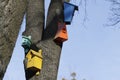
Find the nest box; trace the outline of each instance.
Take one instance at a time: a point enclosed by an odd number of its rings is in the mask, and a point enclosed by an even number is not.
[[[66,25],[65,23],[58,23],[58,30],[55,36],[54,40],[57,42],[63,42],[67,40],[68,40],[68,36],[67,32]]]
[[[43,60],[42,54],[42,50],[40,50],[37,52],[31,49],[30,49],[27,55],[26,56],[27,60],[26,67],[27,69],[33,71],[37,71],[36,75],[37,74],[38,75],[39,74],[41,69],[42,69],[42,58]]]
[[[67,24],[71,24],[72,20],[72,19],[74,15],[75,10],[78,10],[78,6],[72,4],[67,2],[64,2],[64,22]]]
[[[27,53],[32,43],[31,40],[31,36],[26,37],[28,36],[22,36],[22,47],[24,48],[25,52],[26,53]]]

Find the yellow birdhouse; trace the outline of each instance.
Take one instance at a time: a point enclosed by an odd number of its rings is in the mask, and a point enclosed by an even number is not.
[[[26,68],[30,70],[37,71],[39,71],[35,74],[38,75],[42,67],[42,58],[43,60],[42,54],[42,50],[40,50],[37,52],[31,49],[30,49],[27,55],[26,54],[27,61]]]

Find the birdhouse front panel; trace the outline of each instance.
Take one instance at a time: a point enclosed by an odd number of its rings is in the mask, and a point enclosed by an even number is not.
[[[66,27],[65,23],[58,23],[58,30],[54,39],[55,39],[55,41],[59,42],[63,42],[67,40],[68,40],[68,36]]]
[[[74,5],[66,2],[64,2],[64,22],[67,24],[71,24],[73,16],[74,16],[74,13],[77,8],[75,7],[78,7]]]
[[[31,69],[32,70],[36,69],[37,70],[41,70],[42,66],[42,51],[40,49],[39,52],[33,51],[35,50],[30,50],[26,56],[26,57],[28,60],[27,65],[27,69]]]
[[[35,69],[41,70],[42,66],[42,59],[36,56],[35,56],[29,60],[28,61],[27,68],[31,68],[32,69],[37,68]]]

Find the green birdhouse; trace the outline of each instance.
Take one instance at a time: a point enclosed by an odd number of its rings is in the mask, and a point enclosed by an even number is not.
[[[26,54],[28,52],[32,43],[31,40],[31,36],[26,37],[28,36],[23,36],[22,39],[22,46],[24,49]]]

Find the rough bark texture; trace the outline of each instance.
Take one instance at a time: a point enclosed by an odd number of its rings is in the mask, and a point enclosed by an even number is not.
[[[2,80],[3,77],[6,70],[8,64],[10,60],[12,53],[15,43],[19,30],[19,28],[21,24],[25,10],[26,6],[26,0],[0,0],[0,80]]]
[[[23,35],[28,36],[30,35],[32,38],[32,42],[35,44],[39,42],[41,40],[44,26],[44,0],[27,0],[27,4],[26,15],[26,29],[24,33],[23,34]]]
[[[44,25],[44,0],[27,0],[27,4],[26,15],[26,29],[24,33],[23,31],[23,35],[26,36],[31,36],[32,40],[32,44],[36,44],[40,42],[42,38],[43,31]],[[25,70],[26,80],[33,79],[31,78],[36,74],[30,71],[26,70]],[[39,49],[41,48],[39,47],[38,47]],[[35,79],[33,78],[35,80],[37,79]]]
[[[39,11],[36,9],[35,8],[35,13],[34,12],[32,13],[27,13],[28,16],[29,14],[29,18],[27,15],[28,18],[26,19],[28,20],[30,24],[27,25],[26,32],[25,31],[24,35],[30,35],[35,38],[32,38],[33,42],[34,43],[36,44],[38,48],[42,48],[43,52],[43,67],[40,73],[40,75],[36,76],[37,75],[30,76],[29,77],[30,73],[26,72],[26,79],[29,80],[55,80],[57,79],[57,75],[59,63],[60,55],[62,47],[62,43],[56,44],[54,41],[54,37],[57,31],[58,21],[63,22],[63,13],[62,15],[63,11],[62,11],[63,9],[62,0],[51,0],[50,6],[49,8],[47,20],[47,24],[46,28],[43,32],[45,33],[43,34],[42,34],[42,30],[41,31],[41,32],[36,33],[34,32],[35,30],[34,26],[38,29],[44,29],[43,28],[43,23],[36,25],[37,24],[33,24],[36,18],[39,17],[37,21],[38,24],[40,20],[42,23],[44,20],[44,15],[40,16],[36,16],[36,15]],[[42,14],[44,13],[43,5],[39,4],[37,3],[39,2],[36,2],[37,6],[41,6],[41,10],[39,9]],[[31,6],[32,7],[36,6],[34,5],[27,4],[29,5],[28,9],[30,8],[31,10],[31,12],[34,8],[32,10]],[[59,9],[61,14],[56,14],[56,9]],[[29,20],[30,16],[32,16],[34,16],[34,20],[30,19]],[[42,40],[41,37],[37,37],[37,38],[35,37],[36,35],[41,36],[42,36]],[[44,1],[42,0],[36,0],[42,2]],[[32,0],[31,1],[31,3],[33,3]],[[26,11],[28,12],[30,10]],[[32,14],[35,14],[35,16],[34,15]],[[29,25],[31,24],[32,26]],[[29,31],[30,29],[30,33]]]
[[[47,20],[46,24],[46,28],[44,32],[43,39],[40,43],[40,46],[38,43],[38,46],[42,47],[43,51],[43,69],[41,70],[41,74],[35,78],[31,79],[32,80],[57,80],[57,76],[59,64],[60,56],[62,47],[62,43],[57,44],[57,43],[54,42],[54,37],[57,31],[58,25],[58,21],[61,22],[63,22],[63,5],[62,0],[51,0],[51,1],[48,12]],[[56,12],[57,8],[58,9],[60,10],[60,14],[58,15]]]
[[[42,48],[43,52],[43,67],[41,71],[39,76],[33,75],[34,76],[30,78],[28,77],[25,79],[29,80],[55,80],[57,79],[57,75],[59,63],[60,56],[62,47],[62,43],[57,44],[59,43],[54,42],[54,37],[57,31],[58,21],[61,22],[63,22],[63,5],[62,0],[51,0],[51,1],[48,13],[47,21],[47,25],[45,30],[43,32],[44,22],[44,0],[5,0],[1,0],[0,3],[0,43],[0,80],[2,80],[3,77],[7,66],[11,57],[14,46],[17,36],[21,22],[22,21],[25,10],[26,10],[26,14],[27,23],[25,33],[24,31],[23,35],[31,35],[32,37],[32,41],[38,48]],[[56,13],[56,10],[60,10],[60,14]],[[26,73],[27,76],[30,73]],[[27,10],[26,8],[26,4],[27,6]]]

